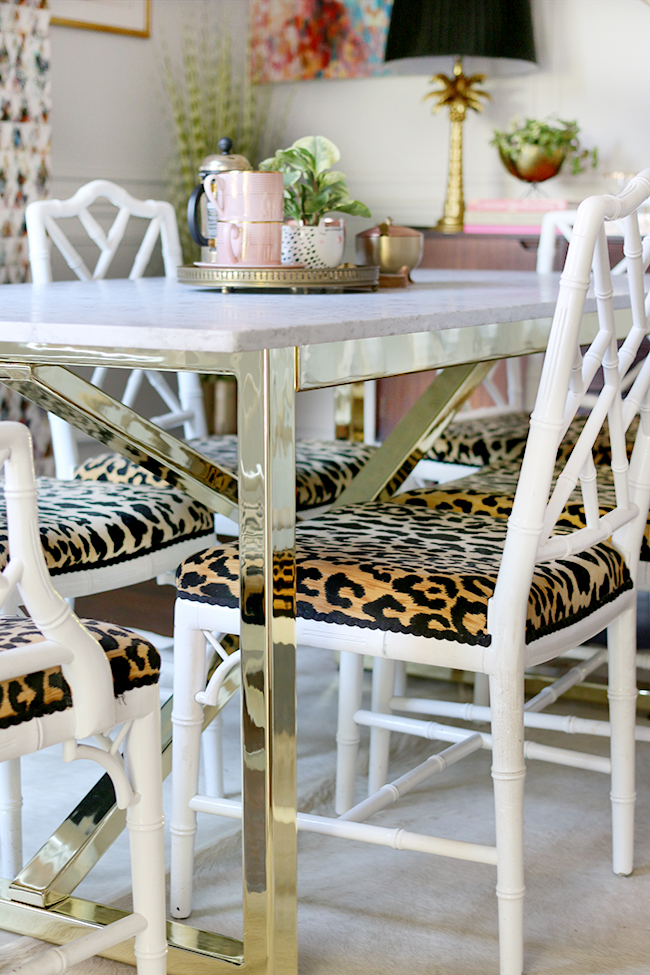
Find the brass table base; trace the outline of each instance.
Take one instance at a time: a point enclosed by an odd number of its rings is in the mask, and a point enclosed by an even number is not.
[[[126,912],[74,897],[67,897],[54,907],[47,909],[14,902],[9,895],[10,881],[0,878],[0,909],[3,930],[55,944],[66,944],[125,916]],[[167,922],[168,955],[167,960],[167,975],[205,975],[233,971],[233,965],[245,972],[243,943],[235,939],[200,930],[179,922]],[[133,938],[101,952],[102,956],[134,966]]]

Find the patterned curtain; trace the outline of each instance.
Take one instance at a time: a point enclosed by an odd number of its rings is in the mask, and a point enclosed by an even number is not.
[[[0,0],[0,285],[27,281],[29,266],[25,218],[25,208],[30,201],[47,197],[50,175],[50,139],[51,85],[49,78],[50,49],[48,0]],[[43,412],[0,384],[0,419],[20,420],[29,424],[34,440],[37,473],[52,473],[53,465],[47,420]]]

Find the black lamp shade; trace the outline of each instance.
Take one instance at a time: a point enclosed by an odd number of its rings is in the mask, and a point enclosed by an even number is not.
[[[531,62],[536,60],[530,0],[394,0],[385,54],[385,62],[406,58],[440,56],[468,56]]]

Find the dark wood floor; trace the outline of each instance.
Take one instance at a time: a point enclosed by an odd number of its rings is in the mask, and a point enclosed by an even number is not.
[[[174,586],[167,585],[159,586],[153,579],[144,583],[96,595],[76,598],[75,611],[81,618],[94,619],[117,623],[127,627],[136,627],[167,636],[173,635],[173,609],[176,590]]]

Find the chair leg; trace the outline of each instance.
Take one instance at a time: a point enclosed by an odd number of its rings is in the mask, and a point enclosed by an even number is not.
[[[477,706],[482,706],[489,707],[490,703],[489,692],[489,681],[487,675],[477,672],[474,676],[473,704]]]
[[[186,918],[191,912],[194,843],[196,830],[196,814],[189,806],[189,801],[198,791],[201,731],[203,720],[203,709],[195,700],[195,694],[205,686],[205,639],[201,630],[178,625],[175,629],[174,650],[174,700],[172,714],[173,735],[172,752],[173,781],[172,794],[170,900],[170,912],[175,917]]]
[[[202,753],[206,795],[221,799],[224,795],[223,768],[223,722],[221,713],[218,713],[202,734]]]
[[[500,975],[521,975],[523,967],[524,842],[523,837],[524,788],[525,770],[523,746],[524,737],[523,714],[523,669],[519,681],[510,674],[500,678],[490,676],[490,694],[492,705],[493,760],[492,770],[495,804],[497,861],[497,887],[499,926]]]
[[[395,696],[406,696],[407,686],[406,662],[395,660],[395,677],[394,692]]]
[[[611,729],[611,787],[613,858],[613,869],[616,874],[629,875],[633,869],[634,824],[635,806],[635,734],[637,687],[636,682],[636,612],[634,606],[614,621],[608,629],[609,667],[608,692]]]
[[[159,712],[154,711],[134,721],[127,740],[126,751],[131,785],[140,798],[127,808],[127,825],[129,832],[134,913],[141,915],[147,920],[146,929],[135,936],[135,951],[138,975],[165,975],[167,947],[166,934],[164,846],[163,839],[162,772]]]
[[[368,783],[368,794],[372,795],[386,784],[387,779],[390,745],[390,731],[381,728],[371,727],[370,736],[369,770]],[[394,693],[395,681],[395,660],[376,657],[373,662],[371,710],[374,713],[390,713],[389,702]]]
[[[3,876],[7,878],[14,878],[23,867],[22,854],[22,803],[20,758],[0,762],[0,850],[2,854]]]
[[[359,708],[361,701],[363,674],[363,656],[353,652],[341,652],[339,670],[339,689],[337,743],[337,762],[335,808],[337,814],[341,815],[354,805],[354,785],[359,739],[359,727],[354,720],[354,715]]]

